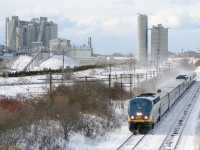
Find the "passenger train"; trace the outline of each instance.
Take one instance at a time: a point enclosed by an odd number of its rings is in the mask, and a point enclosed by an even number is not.
[[[128,116],[129,130],[134,133],[140,132],[141,133],[146,133],[151,129],[153,128],[156,122],[160,121],[160,119],[163,115],[175,102],[179,97],[194,81],[196,77],[196,74],[197,73],[193,72],[185,75],[180,75],[176,77],[176,79],[161,89],[154,93],[145,93],[138,96],[130,100],[128,106]]]

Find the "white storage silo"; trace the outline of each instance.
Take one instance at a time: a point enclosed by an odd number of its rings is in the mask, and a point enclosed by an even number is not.
[[[6,22],[5,25],[5,45],[8,46],[7,44],[8,38],[7,40],[8,36],[8,29],[9,17],[6,17],[5,22]]]
[[[155,26],[154,25],[152,29],[151,30],[151,60],[159,63],[163,62],[167,62],[168,60],[168,28],[164,28],[160,23],[157,27]]]
[[[6,35],[6,46],[9,46],[11,42],[10,38],[11,39],[10,35],[11,36],[12,22],[12,21],[8,19],[6,22],[6,30],[7,28]]]
[[[160,46],[161,58],[162,62],[167,62],[168,60],[168,28],[161,28],[160,33]]]
[[[15,39],[16,35],[16,29],[15,31],[17,24],[17,19],[16,21],[17,17],[16,16],[12,16],[12,18],[13,19],[9,20],[10,19],[6,20],[6,30],[7,28],[6,35],[7,35],[6,42],[8,47],[10,47],[15,48],[16,44],[16,37]]]
[[[24,47],[24,40],[23,42],[24,36],[24,28],[20,27],[17,27],[16,30],[16,49],[20,49]]]
[[[43,41],[45,47],[46,45],[48,47],[49,46],[49,42],[51,39],[51,26],[46,26],[45,29]]]
[[[26,43],[27,41],[26,45],[29,49],[30,48],[32,43],[32,42],[36,41],[36,34],[35,36],[36,30],[34,24],[29,24],[27,28],[27,36],[26,39],[27,39]]]
[[[58,28],[57,24],[53,24],[49,27],[51,27],[51,39],[55,39],[58,38]]]
[[[139,14],[137,17],[137,48],[138,58],[140,63],[145,63],[147,61],[148,49],[148,20],[147,15],[145,15]]]
[[[151,30],[151,61],[155,61],[154,62],[158,59],[159,52],[158,54],[159,40],[159,35],[157,27],[153,26],[153,28]]]

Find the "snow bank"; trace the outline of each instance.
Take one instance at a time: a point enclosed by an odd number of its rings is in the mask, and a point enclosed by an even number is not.
[[[63,67],[63,56],[61,55],[54,55],[54,56],[45,61],[41,63],[39,67],[42,69],[46,68],[49,69],[49,68],[54,69],[58,69]],[[64,66],[65,68],[68,67],[72,68],[76,66],[78,66],[78,62],[77,64],[72,58],[65,56],[64,57]]]
[[[61,55],[55,55],[53,56],[47,60],[42,62],[39,66],[35,67],[30,67],[30,70],[36,70],[51,69],[49,68],[54,69],[58,69],[63,67],[63,56]],[[19,56],[8,65],[9,68],[13,70],[22,71],[25,67],[32,59],[34,57],[26,55],[25,55],[21,55]],[[77,62],[75,62],[72,58],[65,56],[64,57],[64,66],[65,68],[68,67],[72,68],[76,66],[79,66]]]
[[[22,55],[18,57],[9,64],[9,68],[13,70],[23,70],[27,64],[31,61],[32,57],[33,56],[24,55]]]

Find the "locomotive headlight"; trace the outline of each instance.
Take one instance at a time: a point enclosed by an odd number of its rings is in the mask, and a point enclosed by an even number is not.
[[[144,119],[147,120],[148,118],[148,116],[144,116]]]
[[[133,114],[132,116],[129,117],[133,120],[134,118]]]
[[[137,112],[136,115],[138,116],[142,116],[142,113],[141,112]]]

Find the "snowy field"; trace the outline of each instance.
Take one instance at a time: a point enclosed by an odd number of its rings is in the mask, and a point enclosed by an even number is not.
[[[121,127],[118,128],[112,131],[108,131],[104,136],[100,136],[95,139],[90,139],[79,133],[73,133],[70,137],[69,142],[66,147],[62,149],[81,150],[116,150],[132,133],[128,129],[128,125],[126,117],[127,115],[127,105],[128,99],[125,103],[121,103],[117,108],[116,106],[116,112],[120,115],[124,117],[121,118]],[[160,122],[155,125],[154,129],[149,132],[145,139],[136,149],[143,150],[157,150],[169,131],[174,122],[176,121],[178,116],[182,111],[182,109],[186,104],[188,100],[191,96],[192,91],[194,91],[194,87],[200,85],[200,78],[198,78],[194,85],[186,91],[167,113],[162,117]],[[188,121],[183,131],[182,136],[179,142],[177,149],[182,150],[189,150],[200,149],[199,144],[199,138],[200,130],[199,132],[200,124],[200,97],[198,94],[198,97],[191,113]],[[132,139],[129,143],[131,143],[123,150],[131,150],[132,148],[143,135],[134,135]],[[62,145],[62,138],[60,142]]]
[[[154,129],[150,131],[149,135],[146,136],[144,142],[140,144],[137,148],[137,149],[142,150],[157,150],[169,131],[169,130],[172,125],[176,120],[178,115],[182,112],[182,108],[186,105],[187,102],[190,97],[195,85],[193,85],[189,90],[185,92],[171,109],[162,117],[160,122],[155,125]],[[78,134],[76,134],[72,135],[70,139],[71,147],[72,149],[79,150],[114,150],[118,148],[132,133],[128,130],[128,125],[127,120],[124,120],[121,127],[120,128],[108,133],[104,136],[100,138],[98,142],[89,140]],[[198,95],[198,97],[194,106],[184,130],[183,131],[182,136],[179,142],[177,149],[182,150],[192,150],[196,149],[196,150],[200,149],[199,144],[200,140],[199,136],[200,132],[200,107],[199,109],[200,103],[200,95]],[[136,142],[143,136],[141,135],[134,135],[134,136],[131,141],[129,147],[126,147],[125,150],[131,150]],[[125,115],[127,115],[127,105],[125,102],[124,107],[126,109],[119,109],[118,111]],[[198,77],[196,82],[195,84],[199,86],[200,84],[200,77]],[[77,144],[72,144],[75,143]]]
[[[71,134],[68,144],[67,149],[66,147],[63,149],[80,150],[114,150],[118,148],[132,133],[128,130],[127,115],[127,101],[123,102],[119,102],[118,107],[116,107],[116,113],[119,114],[121,122],[121,126],[116,129],[112,131],[108,131],[105,135],[97,137],[96,139],[85,138],[84,134],[76,133]],[[182,107],[184,106],[191,95],[193,89],[192,86],[189,90],[184,93],[173,107],[162,117],[160,122],[155,125],[154,129],[150,131],[148,135],[145,138],[145,142],[140,144],[137,149],[142,150],[156,150],[159,146],[162,139],[164,139],[173,121],[177,120],[177,115],[182,111]],[[39,93],[44,92],[49,88],[49,84],[42,84],[14,85],[14,84],[19,83],[40,83],[45,81],[40,79],[46,79],[46,76],[36,76],[32,77],[10,78],[0,78],[0,84],[13,84],[13,85],[0,86],[0,96],[15,96],[19,94],[26,96],[35,95],[35,93]],[[198,96],[197,100],[191,113],[189,119],[185,128],[183,132],[183,135],[179,143],[178,149],[182,150],[187,150],[200,149],[200,107],[200,96]],[[75,73],[74,76],[77,77],[89,75],[97,77],[108,74],[109,69],[99,69],[97,70],[89,70]],[[53,61],[48,61],[41,64],[41,67],[46,68],[50,65],[50,66],[57,65],[57,67],[62,65],[62,63],[57,63],[57,60]],[[143,135],[134,135],[132,140],[129,145],[126,149],[131,150],[134,145]],[[130,73],[130,70],[123,71],[119,70],[115,70],[113,67],[112,72],[113,74]],[[139,69],[135,71],[138,73],[145,73],[148,71],[144,69]],[[197,78],[197,82],[194,84],[200,84],[200,78]],[[65,145],[63,142],[63,139],[60,139],[59,143]],[[21,65],[16,65],[16,67],[22,68]],[[196,72],[199,73],[200,69],[197,69]],[[61,76],[55,76],[55,78],[59,78]],[[69,64],[73,63],[69,61]],[[24,59],[20,59],[21,61]],[[56,58],[51,59],[57,59]]]

